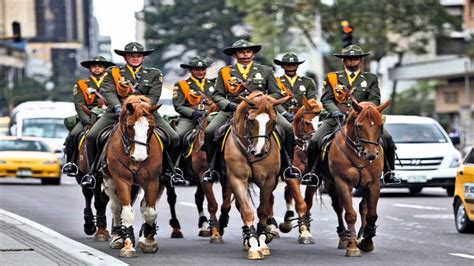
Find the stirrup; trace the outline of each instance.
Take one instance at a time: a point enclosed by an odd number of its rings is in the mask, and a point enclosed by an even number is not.
[[[283,178],[286,182],[287,179],[300,179],[302,178],[302,174],[300,170],[294,166],[292,165],[290,166],[289,166],[284,170],[282,176],[283,174]],[[286,177],[289,176],[288,178]],[[294,174],[294,178],[293,176]]]
[[[312,186],[313,187],[319,187],[320,183],[320,180],[319,176],[315,174],[316,173],[309,171],[311,172],[306,173],[302,178],[302,185]]]
[[[383,175],[382,178],[382,184],[399,184],[401,183],[401,179],[399,178],[397,173],[393,171],[389,171]]]
[[[78,167],[75,163],[71,162],[67,162],[69,163],[64,164],[61,170],[61,172],[65,174],[70,177],[76,177],[79,171]]]
[[[205,171],[202,176],[203,180],[203,182],[210,183],[215,183],[220,181],[220,174],[216,171],[213,169],[209,169]]]
[[[176,186],[187,185],[189,184],[189,180],[188,182],[184,177],[184,174],[182,170],[180,168],[176,167],[173,170],[169,169],[165,170],[165,172],[163,175],[167,177],[167,179],[172,187]]]
[[[80,185],[85,188],[94,189],[95,189],[96,185],[96,180],[95,176],[91,174],[86,174],[88,175],[83,176],[81,180]]]

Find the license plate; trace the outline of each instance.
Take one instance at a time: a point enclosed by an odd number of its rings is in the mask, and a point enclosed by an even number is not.
[[[421,175],[418,175],[414,176],[408,176],[407,181],[409,183],[426,183],[427,179],[426,176]]]
[[[32,176],[32,172],[31,170],[21,169],[22,170],[17,170],[16,175],[16,176],[21,177],[30,177]]]
[[[465,183],[464,185],[465,199],[474,199],[474,183]]]

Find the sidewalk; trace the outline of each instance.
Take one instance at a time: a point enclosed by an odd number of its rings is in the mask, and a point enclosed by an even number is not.
[[[58,265],[127,265],[127,264],[109,255],[66,237],[48,228],[22,217],[4,210],[0,208],[0,265],[39,265],[43,266]]]

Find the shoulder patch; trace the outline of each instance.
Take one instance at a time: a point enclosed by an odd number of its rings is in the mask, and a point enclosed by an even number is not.
[[[177,88],[175,86],[176,89],[173,90],[173,97],[172,95],[173,99],[179,98],[178,97],[178,92]]]
[[[77,85],[75,85],[73,90],[73,94],[75,97],[78,93]]]

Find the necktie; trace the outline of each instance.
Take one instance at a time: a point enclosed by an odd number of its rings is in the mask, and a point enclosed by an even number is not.
[[[350,73],[350,77],[352,80],[355,76],[355,73],[353,72]]]

